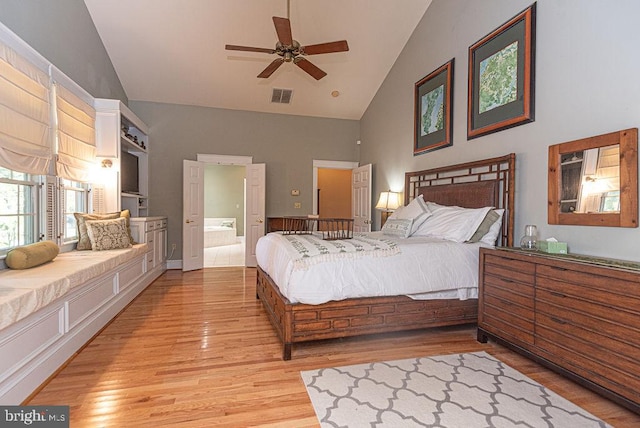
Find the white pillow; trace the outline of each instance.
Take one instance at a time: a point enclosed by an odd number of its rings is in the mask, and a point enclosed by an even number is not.
[[[400,208],[394,212],[390,219],[412,219],[413,221],[410,234],[413,235],[416,231],[432,213],[427,207],[422,195],[414,199],[406,206]]]
[[[470,209],[454,206],[440,206],[426,219],[414,234],[417,236],[429,236],[457,242],[464,242],[470,239],[478,228],[492,207],[486,207],[475,209]]]
[[[499,214],[499,218],[492,224],[489,230],[479,241],[488,245],[494,246],[499,235],[502,227],[503,215],[505,211],[504,209],[497,209],[493,211]]]
[[[382,229],[383,234],[386,235],[401,238],[405,238],[409,237],[412,229],[413,219],[408,219],[388,218],[384,225]]]

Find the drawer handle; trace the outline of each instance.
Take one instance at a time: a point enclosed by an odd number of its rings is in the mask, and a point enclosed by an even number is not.
[[[564,298],[567,296],[565,294],[553,291],[550,291],[549,293],[554,296]]]
[[[562,325],[566,325],[567,323],[567,322],[558,318],[552,317],[549,318],[554,322]]]
[[[552,269],[560,271],[566,271],[569,269],[558,267],[552,267]]]

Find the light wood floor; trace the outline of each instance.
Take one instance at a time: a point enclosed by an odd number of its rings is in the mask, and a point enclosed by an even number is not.
[[[293,359],[287,362],[281,360],[281,346],[255,294],[255,269],[229,267],[190,272],[169,271],[161,276],[89,344],[37,394],[26,405],[70,405],[71,427],[200,427],[223,426],[238,427],[255,426],[296,427],[319,426],[299,374],[303,370],[378,361],[484,350],[616,427],[640,426],[640,417],[563,378],[531,361],[495,344],[481,344],[476,341],[474,327],[461,327],[320,342],[294,346]]]

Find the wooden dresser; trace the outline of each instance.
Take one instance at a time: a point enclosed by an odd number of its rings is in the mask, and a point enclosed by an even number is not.
[[[640,263],[625,262],[574,255],[557,255],[513,249],[483,249],[480,253],[478,340],[483,343],[491,338],[557,371],[640,414]]]

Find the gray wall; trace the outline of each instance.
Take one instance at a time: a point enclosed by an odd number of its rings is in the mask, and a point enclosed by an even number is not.
[[[253,156],[253,163],[266,163],[266,216],[305,215],[312,212],[312,176],[313,160],[358,161],[359,151],[356,141],[359,137],[359,121],[316,118],[156,103],[131,101],[129,106],[150,127],[149,142],[150,177],[150,215],[168,215],[168,242],[177,246],[173,259],[182,259],[182,160],[196,160],[198,154]],[[300,196],[292,197],[290,193],[291,189],[300,189]],[[293,209],[294,202],[302,202],[302,209]]]
[[[205,194],[204,209],[204,214],[205,218],[236,218],[236,228],[237,236],[244,236],[244,182],[246,170],[245,166],[221,165],[208,165],[205,167],[204,182],[204,190]]]
[[[59,69],[93,96],[99,98],[119,99],[126,104],[127,97],[99,36],[83,0],[0,0],[0,21],[51,62]]]
[[[254,156],[254,161],[267,163],[267,215],[292,215],[311,212],[312,159],[345,160],[374,163],[374,196],[384,189],[401,190],[404,172],[516,152],[517,156],[516,239],[520,238],[525,224],[537,224],[542,237],[554,236],[569,243],[571,251],[640,261],[640,229],[547,225],[546,192],[547,146],[554,144],[640,125],[640,56],[636,55],[638,42],[637,19],[640,14],[640,2],[633,0],[607,2],[600,0],[538,0],[536,78],[536,122],[468,141],[466,135],[467,47],[531,4],[531,0],[434,0],[360,122],[307,118],[137,102],[130,106],[151,128],[151,214],[170,216],[169,242],[181,246],[182,159],[195,159],[196,153],[206,153]],[[0,20],[95,97],[127,99],[125,94],[82,0],[0,0]],[[413,158],[413,93],[414,83],[453,57],[456,61],[454,84],[454,146]],[[300,188],[303,209],[294,211],[290,189]],[[362,139],[362,146],[355,146],[355,139]],[[374,216],[377,227],[380,216]],[[181,258],[181,250],[173,258]]]
[[[418,170],[501,155],[513,152],[517,154],[515,239],[519,241],[526,224],[537,224],[541,238],[553,236],[568,243],[572,252],[640,261],[640,229],[549,225],[547,221],[547,153],[548,145],[640,126],[640,57],[637,53],[640,37],[637,30],[640,4],[637,0],[620,0],[613,2],[597,0],[537,0],[537,33],[535,122],[468,141],[466,137],[468,47],[531,4],[531,0],[434,0],[361,120],[361,163],[376,163],[374,194],[387,189],[402,189],[403,171]],[[414,83],[454,57],[454,146],[413,157],[413,94]]]

